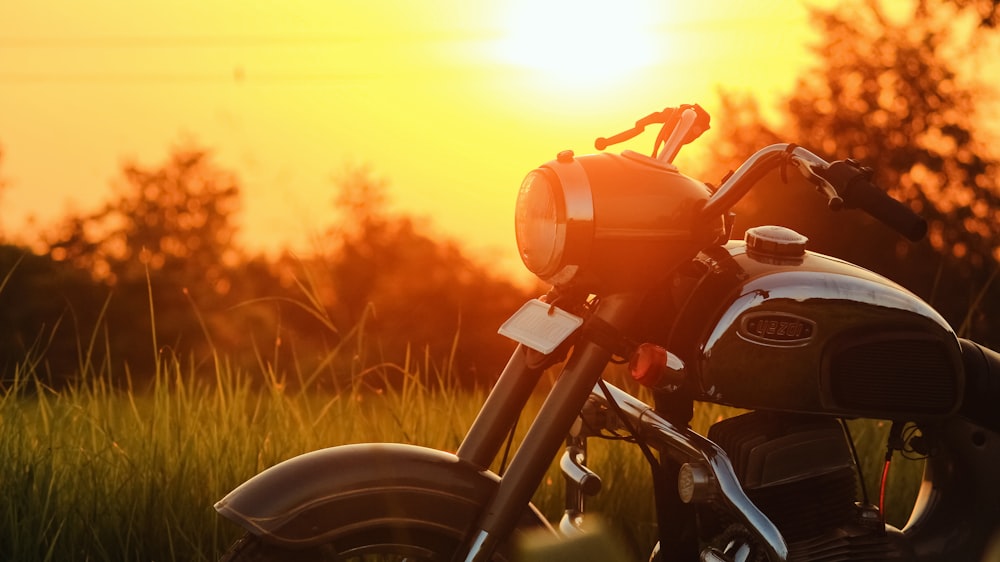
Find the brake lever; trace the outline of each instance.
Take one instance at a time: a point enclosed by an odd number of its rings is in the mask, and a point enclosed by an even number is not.
[[[600,137],[596,139],[594,145],[597,150],[602,151],[609,146],[631,139],[643,132],[647,126],[655,124],[663,125],[654,147],[653,156],[656,157],[656,153],[659,149],[661,144],[667,145],[663,155],[660,159],[669,163],[679,150],[681,146],[694,140],[709,128],[710,117],[706,111],[696,104],[692,105],[685,104],[675,108],[668,107],[661,111],[652,113],[637,121],[634,127],[610,137]]]
[[[634,127],[610,137],[600,137],[595,140],[595,149],[602,151],[609,146],[629,140],[642,133],[646,127],[652,124],[663,123],[667,113],[673,111],[670,107],[663,111],[651,113],[636,122]]]
[[[820,175],[814,170],[814,165],[823,170],[827,169],[824,165],[817,162],[811,162],[795,154],[788,152],[789,156],[788,161],[798,169],[802,176],[814,186],[818,192],[822,193],[827,198],[829,209],[837,211],[843,208],[844,200],[839,194],[836,188],[826,179]]]

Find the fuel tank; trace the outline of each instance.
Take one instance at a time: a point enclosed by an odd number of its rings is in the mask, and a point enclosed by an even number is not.
[[[733,241],[701,253],[681,283],[682,305],[669,339],[669,348],[685,362],[697,399],[746,408],[889,419],[918,419],[948,415],[959,407],[964,386],[960,342],[946,321],[924,301],[890,280],[851,263],[805,250],[805,239],[793,231],[779,227],[759,227],[750,231],[745,241]]]

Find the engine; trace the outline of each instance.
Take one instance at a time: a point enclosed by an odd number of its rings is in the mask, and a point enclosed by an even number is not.
[[[758,411],[721,421],[710,427],[708,437],[726,451],[748,496],[779,528],[789,545],[791,560],[829,561],[868,560],[903,560],[913,557],[902,542],[895,539],[899,532],[888,532],[875,511],[858,504],[858,474],[844,430],[836,420],[828,417]],[[723,514],[710,510],[703,519],[715,522],[719,533],[725,535],[729,522]]]

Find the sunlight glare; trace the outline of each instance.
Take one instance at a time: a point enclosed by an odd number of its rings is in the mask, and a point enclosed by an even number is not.
[[[615,2],[584,0],[512,0],[504,21],[504,36],[497,46],[497,55],[503,61],[514,66],[536,71],[557,82],[573,86],[586,86],[604,84],[651,65],[656,57],[660,42],[653,27],[657,20],[653,3],[649,0],[619,0]]]

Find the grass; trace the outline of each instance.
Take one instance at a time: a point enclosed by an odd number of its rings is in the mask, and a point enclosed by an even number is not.
[[[240,532],[215,514],[211,504],[242,481],[278,461],[317,448],[357,441],[418,441],[437,448],[454,449],[462,434],[461,421],[474,415],[474,401],[441,395],[408,383],[379,395],[359,387],[355,393],[322,396],[290,391],[275,381],[255,389],[250,377],[219,364],[215,379],[194,376],[191,366],[173,360],[165,365],[148,391],[118,390],[100,379],[55,393],[34,379],[19,379],[0,398],[0,498],[0,560],[213,560]]]
[[[338,394],[293,390],[271,375],[247,374],[218,359],[210,373],[197,373],[193,364],[165,359],[149,390],[117,389],[101,376],[56,393],[34,377],[20,373],[0,396],[0,552],[1,560],[215,560],[241,531],[215,514],[211,504],[239,483],[272,464],[309,450],[352,442],[381,441],[409,442],[454,451],[485,396],[447,387],[423,385],[414,365],[384,366],[363,370],[350,390]],[[591,466],[606,478],[604,490],[592,503],[638,553],[651,546],[655,529],[648,469],[635,447],[592,439]],[[535,495],[535,503],[554,521],[562,514],[562,478],[554,469]],[[881,444],[884,435],[876,424],[854,424],[860,441]],[[402,379],[400,384],[374,392],[365,380],[386,376]],[[708,406],[699,410],[699,424],[706,427],[723,411]]]

